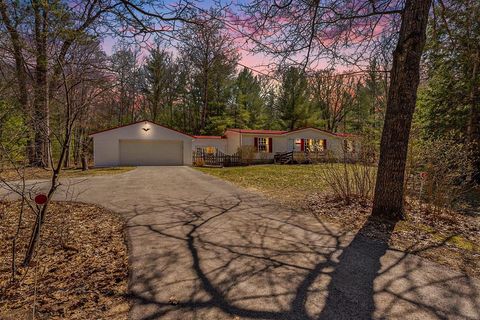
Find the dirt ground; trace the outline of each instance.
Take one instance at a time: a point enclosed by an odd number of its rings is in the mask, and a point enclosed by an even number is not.
[[[43,228],[39,249],[30,266],[25,268],[21,266],[34,219],[34,215],[27,210],[24,214],[17,242],[17,271],[15,275],[15,282],[12,282],[12,244],[19,216],[19,202],[0,202],[0,287],[0,319],[31,319],[34,312],[36,319],[127,319],[129,304],[126,297],[128,274],[127,251],[122,222],[116,214],[96,206],[70,202],[52,203]]]
[[[480,216],[464,214],[458,212],[443,210],[439,212],[431,212],[426,206],[414,201],[409,201],[406,207],[407,219],[395,224],[393,232],[386,222],[375,221],[367,228],[363,227],[371,213],[371,204],[354,200],[350,204],[346,204],[330,195],[323,193],[316,193],[307,198],[305,208],[320,218],[339,225],[344,229],[355,233],[359,231],[371,238],[387,241],[392,248],[416,254],[436,262],[460,271],[480,279]]]

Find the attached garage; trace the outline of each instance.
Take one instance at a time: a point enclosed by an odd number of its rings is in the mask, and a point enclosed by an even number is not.
[[[158,166],[183,165],[183,141],[154,140],[150,141],[134,140],[120,140],[120,165],[125,166]]]
[[[194,137],[184,133],[154,123],[149,121],[141,121],[128,125],[114,128],[94,133],[90,135],[94,141],[94,162],[96,167],[115,166],[162,166],[191,165],[192,161],[192,143]]]

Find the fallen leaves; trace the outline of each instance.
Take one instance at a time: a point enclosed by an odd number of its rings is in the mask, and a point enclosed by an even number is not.
[[[360,231],[367,237],[388,242],[392,248],[414,253],[436,262],[464,272],[472,276],[480,277],[480,220],[480,216],[471,216],[452,211],[444,210],[433,214],[427,210],[418,201],[409,201],[406,207],[407,219],[396,223],[392,232],[388,225],[380,221],[370,224],[368,228],[362,228],[371,212],[371,203],[363,201],[353,201],[347,204],[331,195],[323,193],[311,194],[306,200],[304,208],[320,218],[339,225],[343,229],[356,233]]]
[[[174,305],[178,305],[179,301],[175,296],[170,296],[169,299],[169,304]]]
[[[40,245],[32,264],[26,268],[18,267],[15,282],[11,283],[12,242],[18,220],[19,202],[0,202],[0,210],[2,218],[0,222],[0,303],[0,319],[15,319],[31,318],[35,298],[35,319],[126,319],[129,308],[129,304],[126,298],[128,273],[127,249],[123,232],[123,223],[115,213],[92,205],[68,202],[52,203],[43,228]],[[21,265],[35,216],[26,211],[17,242],[17,266]]]

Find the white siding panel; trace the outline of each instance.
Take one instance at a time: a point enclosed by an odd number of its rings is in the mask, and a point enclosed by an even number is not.
[[[227,138],[227,154],[231,155],[237,152],[241,144],[241,134],[232,131],[228,131],[224,134]]]
[[[274,158],[274,154],[278,152],[283,152],[282,149],[282,137],[276,135],[260,134],[242,133],[242,146],[254,146],[254,141],[255,137],[260,137],[270,139],[268,138],[272,138],[272,152],[255,153],[255,159],[272,159]]]
[[[227,139],[208,139],[202,138],[198,139],[198,138],[193,141],[192,146],[192,150],[194,150],[195,151],[197,147],[214,147],[216,148],[223,153],[227,153]]]
[[[288,133],[284,135],[285,139],[285,145],[284,147],[286,151],[291,151],[287,141],[298,139],[327,139],[327,150],[332,152],[337,157],[343,156],[343,142],[344,138],[336,136],[332,134],[318,130],[312,129],[308,129],[295,131]]]

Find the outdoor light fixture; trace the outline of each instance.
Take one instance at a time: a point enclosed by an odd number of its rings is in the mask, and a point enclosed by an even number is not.
[[[150,130],[149,126],[148,128],[148,124],[149,123],[145,122],[145,126],[141,129],[144,130],[146,132]]]

